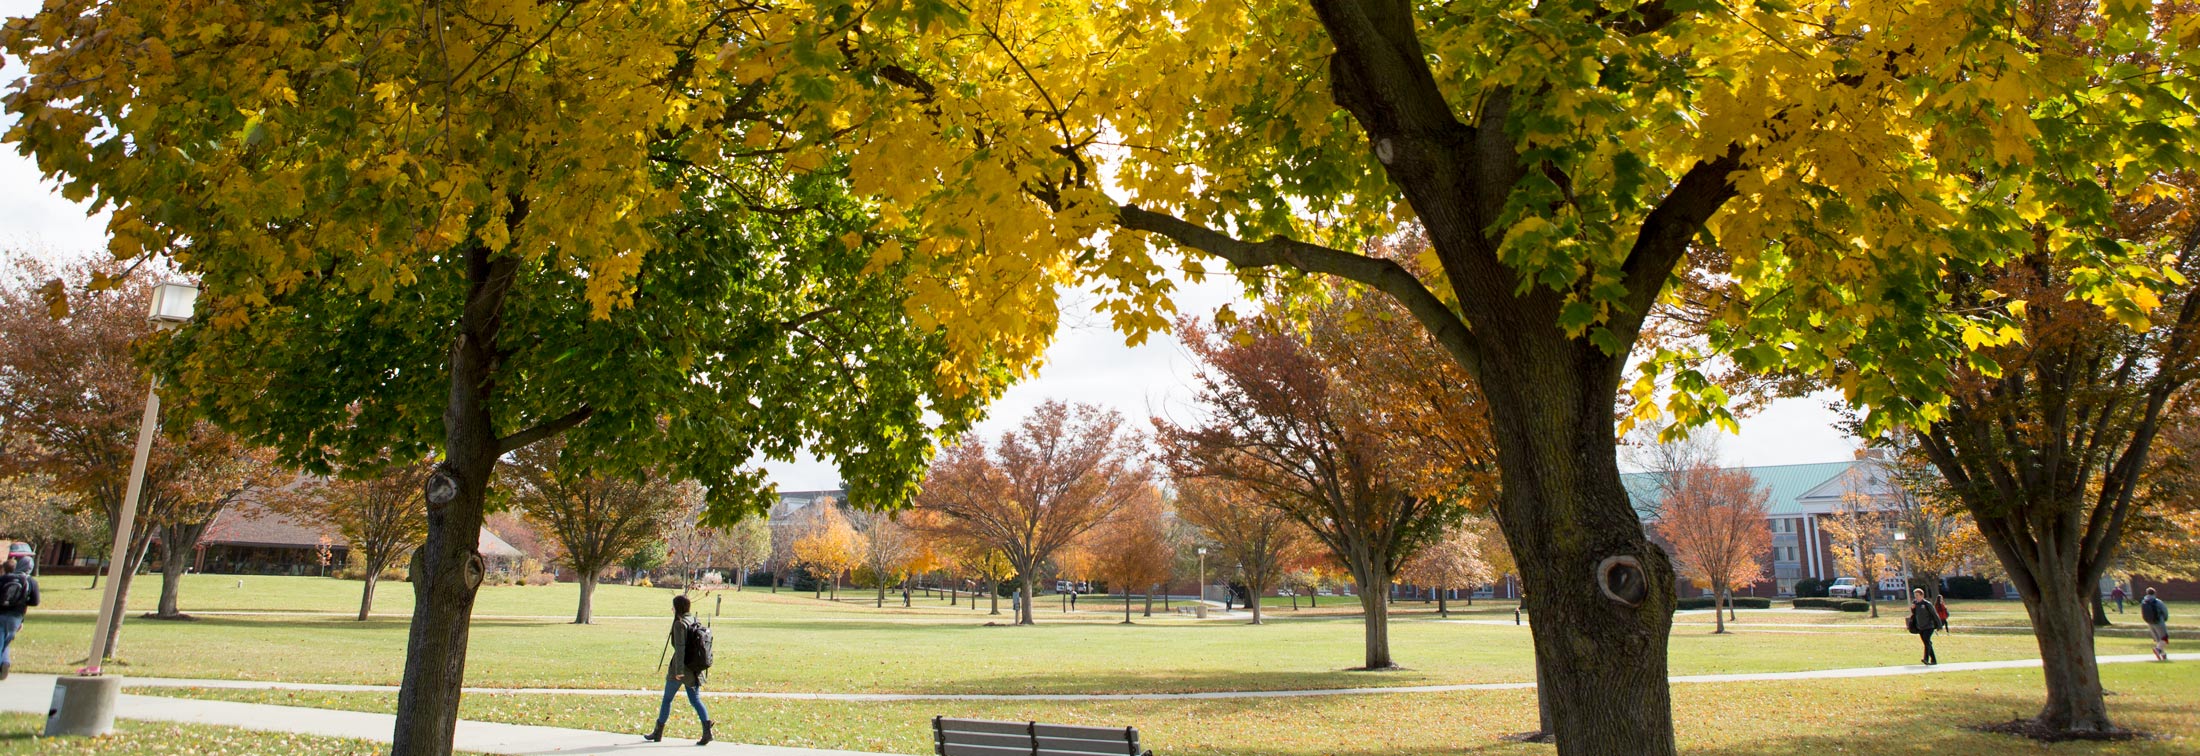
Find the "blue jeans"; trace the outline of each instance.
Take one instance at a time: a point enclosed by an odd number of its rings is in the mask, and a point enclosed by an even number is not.
[[[8,649],[19,632],[24,620],[24,615],[11,613],[0,613],[0,664],[10,664],[10,658]]]
[[[669,718],[674,697],[683,684],[680,680],[668,678],[661,702],[657,723],[661,727]],[[700,721],[709,721],[709,716],[705,707],[700,699],[698,686],[692,683],[684,684],[687,697],[694,709]]]

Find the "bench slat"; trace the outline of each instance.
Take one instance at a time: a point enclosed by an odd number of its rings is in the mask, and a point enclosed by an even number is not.
[[[936,753],[940,756],[1030,756],[1031,750],[1028,746],[1009,748],[990,746],[955,744],[950,743],[937,746]]]
[[[1046,756],[1140,756],[1139,739],[1135,728],[1096,727],[993,720],[959,719],[936,717],[934,721],[936,752],[945,756],[1007,756],[1011,754]]]
[[[1129,756],[1137,756],[1136,743],[1123,739],[1103,740],[1050,738],[1038,738],[1041,754],[1061,754]]]
[[[1031,723],[990,720],[939,718],[938,723],[940,728],[946,731],[1027,735],[1030,733]]]
[[[1059,725],[1041,723],[1036,725],[1036,734],[1043,737],[1054,737],[1099,740],[1125,741],[1131,737],[1132,728]]]
[[[967,732],[950,730],[942,730],[940,741],[951,744],[1021,748],[1028,752],[1031,746],[1031,740],[1028,735],[1020,734],[1011,735],[1007,734]]]

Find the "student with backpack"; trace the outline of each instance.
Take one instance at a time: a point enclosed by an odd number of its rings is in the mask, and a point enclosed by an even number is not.
[[[690,612],[691,603],[685,595],[673,598],[674,620],[667,640],[671,650],[664,691],[655,728],[644,740],[651,742],[660,742],[675,696],[682,686],[701,723],[702,735],[697,745],[706,745],[712,741],[712,722],[698,692],[704,675],[712,663],[711,635],[709,628],[701,624]]]
[[[2158,661],[2169,661],[2166,645],[2169,638],[2167,623],[2169,614],[2165,603],[2157,596],[2154,587],[2148,587],[2144,592],[2144,597],[2140,602],[2143,621],[2148,625],[2154,641],[2154,653]]]
[[[25,619],[27,608],[39,605],[40,601],[37,583],[30,575],[16,572],[16,561],[9,559],[0,559],[0,680],[5,680],[10,675],[11,663],[9,650]]]
[[[1937,659],[1931,639],[1932,634],[1940,625],[1939,617],[1932,603],[1927,600],[1922,588],[1913,589],[1913,600],[1909,616],[1906,622],[1909,631],[1920,636],[1922,640],[1924,653],[1920,664],[1937,665]]]

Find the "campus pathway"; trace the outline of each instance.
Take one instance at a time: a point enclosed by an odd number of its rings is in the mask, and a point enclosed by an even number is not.
[[[117,718],[228,726],[263,731],[285,732],[388,742],[394,727],[394,715],[295,707],[124,694],[118,699]],[[699,749],[686,739],[655,743],[643,743],[638,734],[490,723],[460,720],[453,745],[459,751],[499,754],[606,754],[678,749],[680,753],[721,754],[732,756],[880,756],[863,752],[717,743]],[[46,713],[55,683],[53,675],[17,674],[0,683],[0,712]]]
[[[1171,693],[1079,694],[975,694],[704,691],[705,697],[865,702],[920,701],[1149,701],[1284,698],[1519,689],[1534,688],[1534,682],[1483,683],[1284,690]],[[1939,663],[1939,665],[1906,665],[1779,672],[1690,675],[1669,677],[1673,684],[1694,684],[1875,677],[2040,667],[2039,659]],[[397,692],[397,686],[125,677],[125,687],[142,689],[169,688],[267,689],[327,692]],[[535,688],[468,688],[467,694],[519,694],[630,697],[658,697],[662,691],[619,689]],[[2150,654],[2099,656],[2099,664],[2154,662]],[[2200,661],[2200,654],[2171,654],[2176,661]]]

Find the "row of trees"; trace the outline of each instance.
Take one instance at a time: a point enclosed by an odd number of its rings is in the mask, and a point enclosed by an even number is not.
[[[1254,286],[1301,304],[1326,298],[1307,277],[1347,278],[1391,298],[1479,391],[1490,443],[1451,459],[1457,468],[1497,467],[1494,515],[1521,570],[1535,624],[1538,667],[1561,754],[1674,753],[1666,658],[1674,570],[1632,510],[1612,449],[1621,386],[1631,364],[1681,426],[1732,418],[1701,357],[1837,385],[1876,432],[1909,426],[2026,599],[2047,661],[2046,730],[2109,732],[2082,607],[2147,500],[2138,483],[2192,361],[2188,193],[2196,49],[2184,6],[2138,3],[1570,3],[1450,5],[1364,0],[1263,4],[831,3],[666,6],[635,13],[576,13],[570,2],[319,10],[125,0],[52,3],[0,39],[22,68],[7,105],[25,117],[6,136],[77,196],[112,210],[117,257],[171,256],[206,283],[212,317],[169,341],[161,371],[219,422],[303,462],[418,453],[440,438],[439,488],[459,494],[431,515],[422,575],[464,576],[498,457],[562,432],[595,444],[662,422],[668,439],[618,452],[635,469],[665,463],[706,484],[718,523],[763,505],[746,460],[812,441],[842,460],[866,500],[904,501],[935,439],[957,437],[978,406],[1037,360],[1055,326],[1053,284],[1092,279],[1119,327],[1136,337],[1167,326],[1168,287],[1154,249],[1173,246],[1228,261]],[[447,753],[463,669],[470,580],[422,580],[394,751]],[[1692,282],[1718,291],[1694,347],[1637,349],[1653,309]],[[1427,233],[1425,260],[1363,253],[1410,222]],[[1374,543],[1425,530],[1371,522],[1320,539]],[[1356,575],[1397,568],[1371,551],[1349,560]],[[1407,485],[1404,499],[1446,496],[1449,486]]]

